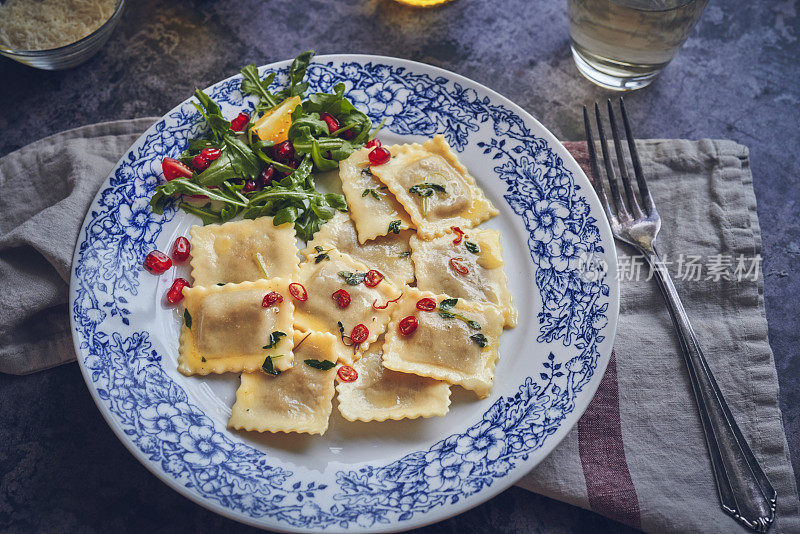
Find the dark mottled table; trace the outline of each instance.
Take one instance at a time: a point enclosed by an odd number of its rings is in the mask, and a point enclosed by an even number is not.
[[[292,57],[310,47],[321,53],[365,53],[402,57],[441,66],[485,84],[521,105],[563,140],[582,138],[580,106],[609,95],[580,77],[569,56],[566,0],[456,0],[440,9],[422,10],[403,7],[388,0],[313,0],[181,1],[130,0],[119,26],[105,48],[87,64],[65,72],[38,71],[0,59],[0,156],[49,134],[93,122],[162,114],[187,97],[195,86],[202,87],[234,73],[245,63],[263,64]],[[800,163],[796,154],[800,144],[800,24],[797,0],[765,2],[711,0],[696,30],[664,74],[649,87],[626,97],[638,138],[730,138],[750,147],[763,239],[766,310],[780,384],[780,400],[796,473],[800,473],[800,317],[797,307],[800,284],[800,224],[796,221],[800,200]],[[253,530],[208,512],[169,489],[133,458],[111,432],[95,407],[75,363],[26,377],[0,376],[0,530],[11,532],[236,532]],[[591,513],[515,488],[458,517],[420,531],[429,532],[563,532],[589,529],[623,533],[629,529]]]

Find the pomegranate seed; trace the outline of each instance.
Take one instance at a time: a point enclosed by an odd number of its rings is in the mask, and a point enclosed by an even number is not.
[[[252,181],[246,181],[243,188],[243,192],[245,192],[245,193],[254,191],[258,189],[256,182]]]
[[[350,335],[351,341],[356,344],[360,344],[367,340],[369,336],[369,331],[367,327],[363,324],[357,324],[353,329]]]
[[[367,148],[374,148],[381,147],[382,145],[381,141],[379,139],[375,138],[366,143],[365,146]]]
[[[368,155],[369,160],[372,165],[381,165],[386,163],[390,160],[391,154],[388,149],[381,146],[373,149]]]
[[[259,175],[258,180],[260,188],[270,185],[275,177],[276,172],[274,167],[271,164],[263,169]]]
[[[457,273],[463,276],[469,274],[469,270],[462,262],[464,261],[463,258],[452,258],[449,262],[450,267]]]
[[[347,308],[350,304],[351,300],[351,296],[347,291],[343,289],[339,289],[332,294],[332,298],[337,304],[341,309]]]
[[[175,241],[172,248],[171,256],[175,262],[184,262],[189,258],[191,247],[190,243],[188,239],[184,237],[178,237]]]
[[[368,287],[372,288],[377,286],[384,278],[380,272],[376,270],[369,270],[366,274],[364,281],[364,284]]]
[[[300,160],[296,159],[292,159],[285,164],[294,169],[296,169],[298,168],[300,164]]]
[[[416,304],[416,309],[423,311],[432,311],[436,308],[437,304],[435,300],[430,298],[424,298],[419,300]]]
[[[162,170],[166,180],[169,181],[179,178],[190,178],[192,175],[192,171],[188,166],[173,158],[167,158],[162,159]]]
[[[401,335],[406,336],[410,335],[417,329],[418,325],[418,321],[416,317],[412,315],[404,318],[399,322],[398,329]]]
[[[302,284],[298,283],[291,283],[288,287],[288,291],[295,300],[302,301],[308,301],[308,294],[305,288]]]
[[[287,163],[295,158],[295,151],[293,146],[290,141],[287,140],[272,147],[272,151],[274,158],[278,161],[283,163]]]
[[[209,160],[202,156],[203,155],[197,154],[192,160],[192,164],[195,169],[199,172],[201,172],[207,168],[210,164]]]
[[[358,372],[352,367],[347,365],[343,365],[338,369],[337,374],[340,380],[344,382],[352,382],[358,379]]]
[[[221,154],[221,150],[217,148],[206,148],[200,151],[200,155],[209,161],[213,161],[219,158]]]
[[[273,291],[266,294],[262,301],[262,308],[268,308],[278,304],[282,303],[284,300],[283,296],[279,293]]]
[[[349,129],[342,132],[341,133],[341,137],[345,139],[346,140],[351,140],[356,137],[356,133],[353,129]]]
[[[143,264],[143,267],[152,274],[158,275],[163,273],[169,269],[172,265],[172,261],[167,255],[160,251],[154,250],[147,255]]]
[[[320,118],[325,122],[329,130],[330,135],[331,134],[340,128],[340,122],[332,115],[326,112],[320,113]]]
[[[231,122],[231,130],[238,132],[243,132],[250,120],[250,115],[246,112],[243,111],[235,118]]]
[[[168,303],[172,304],[176,304],[183,300],[184,296],[182,292],[184,287],[191,287],[189,282],[182,278],[176,278],[173,282],[171,286],[166,295],[166,299]]]

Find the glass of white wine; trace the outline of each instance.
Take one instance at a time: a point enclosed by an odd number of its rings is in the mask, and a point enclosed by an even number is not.
[[[591,81],[605,88],[623,91],[638,89],[648,85],[663,69],[675,55],[699,19],[708,0],[568,0],[568,5],[572,54],[579,71]]]

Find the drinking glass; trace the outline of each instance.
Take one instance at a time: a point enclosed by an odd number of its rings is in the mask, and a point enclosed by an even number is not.
[[[638,89],[647,85],[658,75],[674,56],[699,19],[708,0],[568,0],[571,46],[574,61],[580,72],[591,81],[606,88],[623,91]]]

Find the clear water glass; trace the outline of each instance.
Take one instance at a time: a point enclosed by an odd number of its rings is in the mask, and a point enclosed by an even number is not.
[[[573,57],[580,72],[592,82],[609,89],[624,91],[637,89],[648,85],[672,59],[698,21],[708,0],[568,0],[571,46]]]

